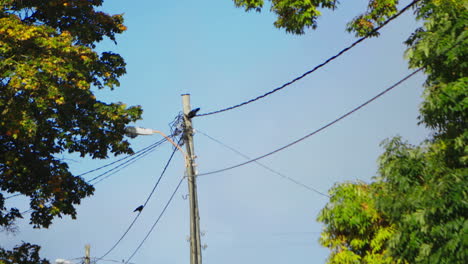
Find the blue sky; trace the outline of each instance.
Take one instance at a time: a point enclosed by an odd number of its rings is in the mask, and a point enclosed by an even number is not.
[[[246,13],[228,0],[187,1],[106,1],[103,10],[110,13],[124,13],[128,31],[118,38],[118,46],[106,41],[98,49],[115,51],[126,58],[128,74],[121,79],[121,87],[113,91],[97,91],[97,97],[105,101],[122,101],[130,105],[143,105],[144,119],[135,124],[169,133],[168,123],[181,111],[181,93],[190,93],[193,107],[200,107],[202,112],[217,110],[258,96],[300,75],[334,54],[355,40],[353,35],[345,32],[345,24],[366,8],[366,1],[344,1],[335,12],[325,11],[316,31],[309,30],[304,36],[293,36],[273,27],[274,17],[267,9],[260,13]],[[407,75],[409,71],[403,55],[405,48],[403,42],[418,25],[411,11],[384,27],[379,38],[369,39],[327,66],[289,87],[262,100],[232,111],[194,119],[194,127],[252,157],[260,156],[307,134],[355,107]],[[202,243],[208,246],[203,252],[204,263],[298,263],[324,263],[328,253],[318,242],[321,225],[315,221],[317,215],[327,202],[326,198],[290,182],[254,164],[198,179],[198,186],[202,236]],[[384,139],[398,135],[415,144],[421,142],[429,132],[416,124],[424,77],[418,74],[388,94],[336,125],[294,146],[260,161],[271,168],[312,187],[325,192],[336,183],[355,180],[369,181],[376,173],[378,155],[383,152],[379,144]],[[78,208],[78,220],[57,219],[49,229],[33,230],[26,219],[18,222],[19,231],[16,235],[2,234],[0,244],[8,248],[25,240],[42,245],[42,255],[52,260],[59,258],[70,259],[84,256],[84,244],[91,244],[91,255],[98,257],[109,249],[127,227],[134,217],[133,209],[143,203],[171,152],[171,145],[165,144],[156,151],[96,186],[95,195],[84,200]],[[184,183],[153,233],[131,262],[136,263],[187,263],[189,259],[189,243],[185,240],[189,234],[188,201],[182,198],[188,191]],[[179,154],[173,161],[154,196],[130,233],[106,259],[126,260],[147,233],[184,172],[183,160]],[[198,171],[202,173],[244,162],[243,158],[198,133],[195,137]],[[77,174],[112,161],[83,159],[71,156],[70,166]],[[135,151],[161,138],[157,135],[131,139]],[[27,200],[19,198],[7,205],[26,209]]]

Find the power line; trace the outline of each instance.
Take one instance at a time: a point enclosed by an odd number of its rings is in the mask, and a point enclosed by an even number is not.
[[[102,259],[94,257],[93,256],[92,261],[93,263],[97,263],[97,261],[112,262],[117,263],[121,263],[121,264],[125,262],[122,260],[120,261],[112,259]],[[76,258],[69,259],[71,260],[81,260],[81,263],[85,263],[84,262],[85,257],[80,257]],[[129,264],[136,264],[131,262],[130,262]]]
[[[104,176],[109,173],[115,171],[114,173],[111,174],[111,175],[107,175],[104,179],[109,177],[122,169],[130,165],[143,157],[155,150],[156,146],[157,147],[166,141],[166,139],[164,138],[155,143],[151,145],[151,148],[147,148],[143,151],[138,154],[133,156],[128,160],[106,171],[91,179],[87,181],[89,183],[98,179]],[[99,182],[103,180],[102,178]],[[114,170],[120,169],[117,171]]]
[[[133,161],[137,160],[145,156],[151,152],[157,147],[166,141],[166,139],[164,138],[139,151],[137,155],[128,156],[127,158],[131,157],[130,159],[108,170],[89,180],[87,182],[91,182],[98,179],[115,170],[123,166],[123,168],[122,169],[129,166],[125,164],[133,163]]]
[[[88,174],[102,169],[122,161],[131,157],[133,158],[108,170],[93,178],[87,181],[89,183],[99,178],[104,177],[98,181],[93,184],[94,185],[109,177],[123,169],[137,161],[138,159],[142,158],[153,151],[157,147],[166,141],[166,139],[162,139],[132,154],[107,164],[99,167],[80,174],[75,177],[80,177]],[[6,200],[22,195],[19,193],[3,198]],[[22,212],[22,214],[32,211],[31,209]]]
[[[216,114],[227,111],[232,110],[251,103],[264,98],[280,90],[281,90],[312,73],[321,68],[330,62],[334,60],[342,55],[377,32],[385,26],[390,22],[398,17],[418,2],[421,0],[415,0],[409,4],[402,9],[396,14],[391,17],[379,26],[377,27],[365,36],[352,43],[352,44],[342,50],[322,63],[316,66],[312,69],[306,72],[300,76],[264,94],[257,97],[232,106],[215,111],[199,114],[195,116],[206,116]]]
[[[144,239],[143,239],[139,245],[134,251],[130,257],[129,257],[125,263],[126,264],[130,263],[129,262],[139,250],[144,243],[152,232],[158,223],[168,207],[172,200],[174,196],[178,190],[185,177],[185,176],[181,178],[178,184],[167,203],[166,204],[160,214],[151,228],[148,232]]]
[[[178,149],[174,147],[174,149],[161,173],[154,186],[143,205],[143,208],[147,207],[146,206],[160,182],[173,158],[177,150]],[[137,215],[136,215],[134,219],[123,234],[113,246],[102,256],[98,259],[98,260],[102,259],[107,256],[110,252],[112,252],[123,239],[131,229],[139,217],[142,212],[143,211],[139,211]]]
[[[146,147],[144,152],[142,152],[136,156],[129,160],[103,173],[88,181],[86,182],[90,183],[90,182],[99,178],[104,176],[106,176],[93,184],[94,185],[95,185],[104,180],[132,164],[147,155],[154,151],[156,147],[157,147],[166,141],[166,139],[163,139],[151,145],[151,148]],[[150,199],[167,167],[173,156],[175,152],[173,152],[167,164],[166,165],[162,174],[158,180],[157,183],[151,192],[151,193],[145,202],[145,206],[146,205],[149,199]],[[31,209],[21,212],[21,214],[25,214],[30,212],[34,210],[32,209]],[[129,228],[130,229],[132,225],[133,225],[137,218],[138,217],[136,217]],[[20,195],[19,193],[15,196]],[[137,216],[141,213],[140,211]],[[109,174],[108,175],[109,172],[113,172]]]
[[[423,69],[424,68],[419,68],[399,81],[362,104],[343,115],[329,123],[314,131],[284,146],[273,151],[251,160],[229,167],[205,173],[199,174],[196,176],[204,176],[218,173],[233,169],[239,167],[252,163],[281,151],[306,139],[309,137],[314,135],[331,126],[352,114],[385,94],[407,80]]]
[[[257,161],[254,161],[256,164],[273,173],[297,185],[305,188],[310,191],[314,192],[325,197],[329,198],[330,197],[326,194],[314,188],[300,182],[275,170]],[[229,146],[222,142],[214,138],[199,130],[195,131],[205,136],[223,146],[227,148],[250,161],[251,158],[230,146]]]
[[[148,196],[144,204],[145,207],[147,204],[154,193],[154,192],[162,178],[168,167],[173,157],[177,150],[177,149],[175,146],[174,149],[172,153],[161,174],[154,186],[152,190]],[[179,145],[182,140],[182,139],[181,137],[177,143]]]
[[[319,234],[322,232],[320,231],[295,231],[275,232],[271,232],[253,231],[249,230],[244,232],[246,233],[242,235],[250,235],[271,236],[291,236],[296,235],[294,236],[304,235]],[[212,235],[228,235],[239,234],[239,232],[225,231],[210,231],[209,234]]]
[[[155,145],[159,144],[159,141],[158,141],[134,153],[124,157],[120,159],[109,163],[105,165],[99,167],[77,175],[77,177],[80,177],[88,174],[102,169],[107,167],[124,160],[140,153],[154,147]]]
[[[34,210],[33,209],[30,209],[26,210],[20,213],[22,214],[22,215],[30,212]]]
[[[133,156],[136,156],[131,160],[135,160],[136,157],[144,156],[146,154],[150,151],[154,150],[156,147],[160,145],[166,141],[166,139],[165,139],[158,141],[132,154],[107,164],[99,167],[80,174],[75,177],[80,177],[88,174],[102,169],[110,166],[117,163],[129,158]],[[89,182],[90,182],[104,176],[105,175],[117,169],[118,168],[123,167],[120,169],[122,169],[131,164],[129,164],[126,166],[122,166],[124,165],[130,162],[131,161],[128,161],[115,167],[107,171],[88,181]],[[4,200],[7,200],[21,195],[21,193],[19,193],[4,198]],[[119,171],[121,170],[119,170],[111,174],[111,175]],[[106,176],[104,179],[107,178]],[[97,184],[98,182],[94,183]]]
[[[111,170],[108,171],[98,176],[100,177],[105,175],[106,176],[101,178],[92,185],[95,185],[99,183],[117,173],[136,162],[137,161],[146,156],[155,150],[155,148],[152,149],[147,151],[148,152],[143,153],[136,157],[124,163],[117,166]]]
[[[21,193],[16,194],[12,195],[11,195],[7,197],[4,198],[4,200],[7,200],[21,195]]]
[[[93,262],[101,261],[112,262],[117,263],[121,263],[121,264],[125,262],[123,261],[121,261],[109,259],[104,259],[94,258]],[[131,262],[128,264],[134,264],[136,263],[131,263]]]

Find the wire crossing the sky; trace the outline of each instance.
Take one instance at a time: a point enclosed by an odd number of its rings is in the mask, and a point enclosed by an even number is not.
[[[148,150],[129,160],[104,173],[99,176],[100,177],[106,175],[104,176],[106,177],[101,178],[92,185],[95,185],[99,183],[117,173],[122,170],[131,165],[142,158],[146,156],[154,151],[156,147],[152,147],[154,148]],[[108,173],[110,174],[105,175],[106,173]],[[164,143],[165,141],[161,142]],[[109,172],[113,171],[110,173]]]
[[[182,183],[185,177],[185,176],[181,178],[178,184],[167,203],[166,204],[160,214],[151,228],[148,232],[144,239],[143,239],[139,245],[134,251],[130,257],[129,257],[125,263],[125,264],[129,264],[129,262],[139,250],[144,243],[150,235],[158,223],[165,212]]]
[[[159,177],[156,182],[153,188],[145,201],[143,205],[143,209],[144,209],[149,201],[160,182],[166,171],[173,158],[175,153],[176,153],[177,149],[175,146],[174,149],[169,158]],[[142,212],[142,210],[137,213],[134,219],[123,234],[113,246],[102,256],[97,260],[100,260],[104,258],[114,250],[120,242],[121,242],[131,229],[139,217]],[[180,139],[179,142],[177,143],[180,143]]]
[[[17,194],[15,194],[4,198],[4,200],[8,200],[8,199],[16,197],[22,195],[19,193]]]
[[[385,26],[390,22],[398,17],[421,0],[415,0],[409,4],[402,9],[379,26],[377,27],[368,34],[366,36],[362,37],[353,43],[349,46],[345,48],[335,55],[331,57],[322,63],[316,66],[312,69],[306,72],[300,76],[264,94],[252,99],[243,102],[239,104],[215,111],[205,113],[195,115],[199,117],[202,116],[206,116],[220,113],[238,108],[256,101],[264,98],[276,92],[281,90],[294,83],[300,80],[310,74],[321,68],[342,55],[377,32]]]
[[[166,139],[162,139],[130,155],[128,155],[122,158],[104,165],[77,175],[75,177],[80,177],[100,170],[125,160],[131,158],[131,159],[120,164],[106,171],[91,179],[86,182],[90,183],[100,178],[102,178],[93,184],[94,185],[109,177],[123,169],[155,150],[156,146],[157,147],[166,141]],[[19,193],[13,195],[3,198],[6,200],[22,195]]]
[[[99,181],[94,183],[95,184],[107,178],[133,163],[147,155],[153,151],[159,146],[163,143],[168,141],[164,138],[153,144],[148,149],[148,147],[143,151],[142,151],[136,155],[132,155],[130,159],[108,170],[89,180],[86,182],[90,183],[104,176],[107,176],[105,177]],[[113,172],[112,175],[108,173]]]
[[[93,262],[96,263],[98,262],[96,261],[100,261],[111,262],[118,263],[122,264],[122,261],[115,260],[109,259],[105,259],[93,258]],[[134,263],[128,263],[131,264],[136,264]],[[81,259],[83,259],[82,257]]]
[[[219,173],[236,168],[252,163],[269,156],[281,151],[294,145],[318,133],[335,124],[354,113],[367,105],[385,94],[404,82],[422,70],[424,68],[419,68],[408,75],[399,81],[362,104],[343,115],[339,117],[331,122],[312,132],[284,146],[273,151],[251,160],[229,167],[205,173],[198,174],[197,176],[204,176]]]
[[[102,169],[110,166],[124,160],[129,158],[138,154],[154,147],[160,144],[160,141],[157,142],[152,144],[130,155],[124,157],[120,159],[109,163],[105,165],[99,167],[77,175],[77,177],[80,177],[88,174]]]
[[[300,182],[275,170],[257,161],[255,161],[256,164],[273,173],[297,185],[305,188],[310,191],[314,192],[325,197],[329,198],[330,197],[326,194],[314,188]],[[210,139],[227,148],[250,161],[251,158],[232,147],[227,145],[224,143],[214,138],[199,130],[195,131],[199,133],[200,133]]]

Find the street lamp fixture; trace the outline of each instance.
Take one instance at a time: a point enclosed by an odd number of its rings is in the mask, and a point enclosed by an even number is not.
[[[134,138],[140,135],[148,135],[159,134],[161,135],[178,149],[183,154],[185,158],[188,158],[186,154],[177,143],[176,143],[169,137],[160,131],[148,128],[137,127],[131,126],[127,126],[126,128],[125,126],[125,131],[126,135],[132,138]]]

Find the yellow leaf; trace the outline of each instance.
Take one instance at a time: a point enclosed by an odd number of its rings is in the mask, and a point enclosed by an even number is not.
[[[64,97],[61,97],[57,99],[56,98],[55,102],[60,105],[64,104],[65,102]]]

